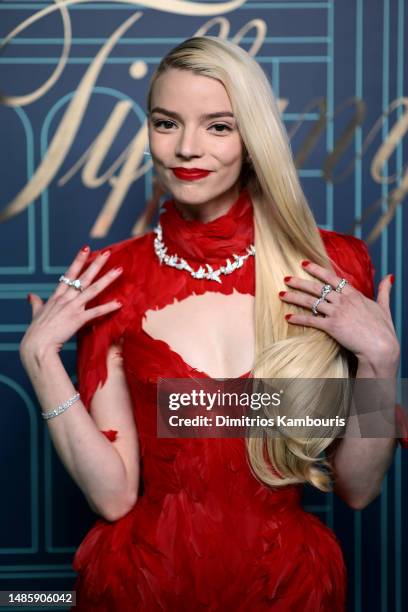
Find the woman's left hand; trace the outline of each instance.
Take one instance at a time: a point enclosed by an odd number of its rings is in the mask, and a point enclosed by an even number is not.
[[[295,314],[285,315],[288,323],[314,327],[326,332],[348,350],[352,351],[361,362],[380,364],[387,360],[398,363],[400,350],[390,311],[390,292],[393,282],[393,275],[387,275],[380,281],[376,301],[369,299],[348,282],[339,293],[334,291],[342,279],[332,271],[312,262],[302,262],[302,267],[315,279],[307,280],[294,276],[286,278],[285,284],[291,289],[279,297],[284,301],[303,307],[310,311],[314,302],[320,297],[323,284],[330,284],[333,288],[317,306],[319,315],[307,314]]]

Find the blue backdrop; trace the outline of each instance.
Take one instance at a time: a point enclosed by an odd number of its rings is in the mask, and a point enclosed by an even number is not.
[[[392,293],[392,315],[402,348],[401,376],[407,376],[406,322],[407,294],[407,216],[405,210],[408,175],[404,176],[407,153],[404,122],[408,112],[407,86],[404,80],[407,11],[403,0],[254,1],[248,0],[194,2],[170,0],[91,2],[68,0],[58,9],[53,2],[30,2],[0,1],[0,38],[5,45],[0,56],[0,160],[1,184],[0,217],[0,335],[1,453],[3,501],[0,512],[0,590],[54,590],[71,588],[75,577],[70,565],[75,549],[95,518],[54,452],[31,385],[19,361],[18,345],[32,317],[25,295],[31,291],[46,299],[54,289],[58,279],[83,243],[94,249],[130,237],[152,192],[152,170],[149,158],[142,156],[145,143],[145,98],[149,77],[164,53],[187,37],[206,33],[234,40],[254,55],[268,76],[280,105],[306,194],[320,226],[366,238],[376,269],[376,281],[390,271],[397,277]],[[383,487],[382,496],[361,512],[353,511],[332,495],[322,495],[307,488],[303,505],[329,525],[341,540],[349,572],[348,611],[402,611],[408,608],[407,580],[408,515],[406,490],[407,458],[399,448]],[[75,383],[75,339],[63,348],[62,360]]]

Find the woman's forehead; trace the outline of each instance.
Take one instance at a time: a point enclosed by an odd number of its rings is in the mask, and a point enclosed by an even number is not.
[[[218,80],[208,76],[200,75],[188,70],[168,69],[157,78],[152,90],[152,109],[156,106],[164,107],[170,109],[169,103],[172,103],[171,110],[177,111],[193,105],[195,110],[202,108],[203,113],[226,111],[231,112],[232,110],[231,103],[224,85]]]

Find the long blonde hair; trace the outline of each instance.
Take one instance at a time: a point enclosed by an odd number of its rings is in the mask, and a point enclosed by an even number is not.
[[[299,181],[286,131],[271,87],[261,67],[249,54],[234,43],[209,36],[188,38],[173,49],[163,58],[152,76],[147,97],[147,108],[150,113],[152,92],[156,79],[167,69],[176,68],[220,80],[228,94],[244,145],[252,163],[244,166],[242,175],[254,207],[256,262],[255,325],[255,362],[252,372],[254,378],[271,379],[280,378],[293,380],[299,378],[318,379],[349,378],[347,352],[327,334],[311,327],[287,324],[284,313],[304,313],[304,309],[281,301],[277,295],[279,290],[284,289],[283,277],[291,274],[311,280],[299,263],[305,258],[333,270],[315,221]],[[286,432],[279,437],[270,437],[265,432],[260,436],[246,437],[247,458],[252,471],[260,481],[271,486],[280,486],[308,482],[322,491],[331,491],[330,464],[321,456],[334,437],[297,438]],[[331,395],[323,414],[344,414],[346,397],[340,393]],[[318,401],[322,413],[321,398],[308,396],[302,405],[302,415],[315,415]]]

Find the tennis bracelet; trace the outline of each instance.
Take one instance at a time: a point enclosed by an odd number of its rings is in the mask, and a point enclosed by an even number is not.
[[[41,413],[43,418],[46,419],[46,420],[57,416],[63,412],[73,404],[80,399],[80,394],[78,393],[71,398],[67,400],[63,403],[59,405],[53,410],[49,412],[44,413],[44,412]]]

